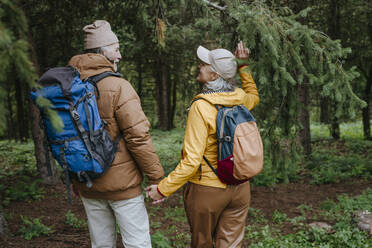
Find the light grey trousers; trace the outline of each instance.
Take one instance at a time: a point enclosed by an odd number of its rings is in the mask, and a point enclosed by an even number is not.
[[[151,248],[151,241],[148,216],[144,202],[144,197],[141,195],[132,199],[117,201],[90,199],[81,197],[87,216],[92,248],[116,248],[116,223],[118,224],[125,248]]]

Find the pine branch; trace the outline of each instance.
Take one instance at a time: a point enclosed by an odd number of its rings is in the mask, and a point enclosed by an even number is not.
[[[212,7],[216,9],[224,12],[226,10],[227,6],[220,6],[215,3],[212,2],[207,0],[202,0],[203,2]]]
[[[220,6],[210,1],[206,0],[201,0],[209,6],[218,10],[222,12],[228,17],[229,17],[237,23],[238,23],[238,20],[234,17],[233,17],[226,11],[227,7],[226,5],[224,6]]]

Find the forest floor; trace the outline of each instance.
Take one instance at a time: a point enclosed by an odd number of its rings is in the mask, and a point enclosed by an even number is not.
[[[359,231],[352,219],[352,213],[356,210],[372,210],[372,154],[372,142],[355,138],[336,141],[314,136],[312,161],[292,166],[287,175],[290,183],[283,183],[283,174],[275,173],[275,169],[267,165],[260,177],[255,178],[251,185],[251,206],[248,215],[243,247],[321,247],[372,247],[372,238],[366,233]],[[72,196],[72,205],[68,204],[65,186],[60,182],[54,187],[42,185],[37,177],[34,163],[32,142],[20,144],[12,142],[0,141],[0,198],[8,225],[8,235],[0,240],[0,247],[91,247],[84,209],[80,199]],[[153,206],[150,201],[145,200],[149,214],[153,247],[157,248],[180,247],[190,247],[190,233],[183,205],[182,189],[161,204]],[[158,153],[167,174],[176,166],[182,144],[183,130],[176,130],[169,132],[155,130],[151,133]],[[309,222],[325,222],[332,226],[331,230],[310,229]],[[122,247],[120,235],[118,233],[117,246]],[[320,130],[313,130],[316,134]]]
[[[9,231],[12,235],[4,239],[0,240],[1,247],[17,247],[38,248],[43,247],[47,248],[66,247],[90,247],[89,233],[86,227],[74,228],[70,225],[66,223],[66,213],[69,209],[78,219],[86,219],[83,205],[79,199],[74,198],[71,205],[68,204],[64,185],[60,183],[55,187],[44,187],[45,193],[44,198],[36,201],[22,202],[15,201],[5,208],[9,221],[8,225]],[[314,214],[311,216],[307,216],[306,222],[321,221],[314,215],[321,211],[321,203],[327,200],[335,200],[342,194],[353,196],[361,194],[366,188],[372,188],[372,181],[361,180],[357,179],[351,179],[346,182],[322,185],[314,185],[299,183],[280,184],[274,187],[252,186],[252,199],[251,206],[257,213],[257,210],[261,211],[267,220],[272,220],[274,211],[286,214],[290,219],[301,215],[301,209],[297,206],[311,206]],[[162,230],[165,238],[168,236],[166,232],[170,230],[177,235],[189,236],[189,229],[185,215],[183,211],[182,192],[179,191],[164,203],[154,207],[151,203],[147,202],[147,208],[149,211],[152,230],[152,234],[156,234],[156,230]],[[31,218],[41,218],[44,225],[53,227],[54,232],[48,236],[44,236],[36,237],[31,240],[25,240],[23,236],[19,234],[19,230],[22,225],[21,215]],[[281,231],[285,234],[294,232],[294,225],[288,224],[281,227]],[[247,225],[254,225],[256,218],[247,218]],[[122,247],[120,234],[118,235],[118,247]],[[245,247],[248,247],[249,240],[245,240]],[[178,237],[178,242],[185,239]],[[161,234],[157,233],[159,239],[161,240]],[[184,247],[188,247],[188,244],[184,243]],[[186,241],[190,238],[186,237]]]

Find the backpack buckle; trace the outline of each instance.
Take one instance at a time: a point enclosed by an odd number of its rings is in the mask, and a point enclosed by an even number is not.
[[[79,120],[80,118],[80,116],[76,110],[75,109],[71,111],[72,118],[75,120]]]

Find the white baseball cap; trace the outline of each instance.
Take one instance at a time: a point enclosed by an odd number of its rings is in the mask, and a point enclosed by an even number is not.
[[[211,51],[202,46],[199,46],[197,50],[197,55],[200,60],[207,64],[211,65],[212,69],[220,76],[224,79],[227,80],[232,78],[236,75],[237,69],[237,64],[235,60],[235,56],[229,51],[225,49],[219,49],[211,50]]]

